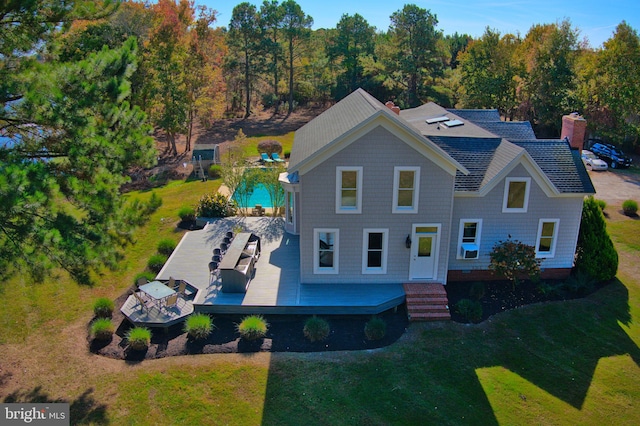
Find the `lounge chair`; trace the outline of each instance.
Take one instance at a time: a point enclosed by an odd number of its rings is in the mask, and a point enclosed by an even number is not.
[[[286,161],[281,158],[280,158],[278,153],[272,153],[271,156],[273,160],[274,161],[279,163],[284,162]]]
[[[263,163],[272,163],[275,161],[271,159],[267,153],[261,153],[261,159]]]

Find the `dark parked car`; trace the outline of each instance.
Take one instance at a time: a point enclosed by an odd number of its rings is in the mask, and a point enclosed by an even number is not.
[[[630,166],[632,162],[632,159],[626,155],[618,148],[610,144],[601,142],[597,142],[591,146],[590,150],[600,158],[605,161],[609,164],[611,168],[625,167],[625,168]]]

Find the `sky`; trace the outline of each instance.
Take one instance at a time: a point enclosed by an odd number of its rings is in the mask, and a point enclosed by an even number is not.
[[[568,18],[573,27],[580,30],[580,40],[586,37],[592,47],[599,47],[614,34],[616,26],[624,20],[637,31],[640,31],[640,0],[583,0],[579,1],[561,0],[419,0],[412,1],[378,0],[296,0],[304,12],[315,20],[312,29],[325,28],[335,28],[343,14],[353,15],[358,13],[379,30],[386,31],[389,26],[391,13],[402,9],[405,4],[414,4],[429,11],[437,16],[439,22],[437,28],[445,34],[462,33],[478,38],[483,34],[487,26],[503,34],[518,33],[524,37],[533,25],[540,24],[556,23]],[[218,26],[227,26],[231,18],[233,8],[242,1],[216,0],[195,0],[195,5],[203,5],[218,11]],[[249,2],[258,7],[262,4],[261,0]]]

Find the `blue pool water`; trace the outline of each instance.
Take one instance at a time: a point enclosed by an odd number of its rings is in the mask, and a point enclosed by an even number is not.
[[[262,184],[257,184],[249,200],[248,201],[248,205],[244,205],[241,201],[237,199],[235,192],[232,198],[237,202],[240,207],[245,208],[252,208],[257,204],[261,205],[266,208],[272,208],[271,202],[268,191]]]

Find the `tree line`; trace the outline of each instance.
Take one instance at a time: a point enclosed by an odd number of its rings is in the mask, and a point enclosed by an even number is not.
[[[115,12],[100,21],[75,25],[63,37],[60,60],[77,59],[104,46],[116,47],[130,36],[136,37],[141,48],[138,70],[133,81],[133,103],[146,111],[152,124],[166,131],[169,151],[176,154],[175,137],[186,135],[186,150],[190,149],[194,122],[209,127],[220,117],[241,115],[247,117],[258,110],[269,108],[275,113],[290,113],[298,106],[333,103],[361,86],[380,100],[392,100],[403,108],[414,107],[431,100],[445,107],[468,108],[497,108],[506,120],[530,120],[540,137],[559,137],[562,115],[576,111],[586,116],[591,132],[618,143],[637,144],[640,104],[640,44],[637,32],[623,21],[602,48],[595,49],[579,37],[579,30],[568,21],[534,25],[524,37],[519,34],[501,34],[499,30],[488,28],[479,39],[463,34],[443,35],[434,12],[409,3],[392,14],[388,29],[374,28],[361,14],[343,15],[335,28],[312,30],[313,20],[294,0],[266,0],[258,7],[246,1],[235,5],[229,23],[217,22],[215,10],[195,6],[188,0],[161,0],[154,4],[132,1],[123,2]]]

